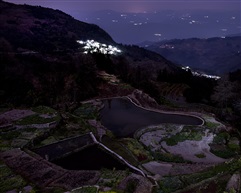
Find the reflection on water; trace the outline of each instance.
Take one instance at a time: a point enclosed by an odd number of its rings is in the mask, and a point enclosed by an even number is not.
[[[105,106],[101,111],[101,118],[102,124],[113,132],[115,136],[120,137],[128,137],[133,135],[135,131],[141,128],[151,125],[157,125],[163,123],[168,123],[188,125],[198,125],[202,124],[202,120],[196,117],[189,116],[185,115],[169,114],[159,113],[145,110],[140,108],[136,106],[127,99],[121,98],[116,98],[112,99],[107,99],[103,101]]]
[[[103,168],[111,169],[112,170],[114,168],[118,170],[124,170],[128,167],[127,166],[120,162],[109,154],[104,151],[100,149],[99,149],[97,145],[95,145],[87,148],[81,151],[72,154],[66,157],[61,158],[53,161],[52,162],[66,169],[71,170],[99,170]]]

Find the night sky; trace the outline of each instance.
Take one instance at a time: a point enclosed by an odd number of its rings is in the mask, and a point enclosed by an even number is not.
[[[196,37],[200,38],[217,37],[223,37],[230,34],[240,33],[240,20],[241,4],[240,0],[155,0],[157,1],[149,0],[79,0],[6,0],[4,1],[20,4],[40,5],[41,6],[61,10],[79,20],[89,23],[93,23],[98,25],[109,33],[117,42],[121,43],[134,44],[146,41],[158,41],[177,38],[187,38]]]
[[[172,10],[188,9],[221,10],[235,10],[240,9],[240,0],[158,0],[154,1],[152,0],[148,1],[134,0],[6,0],[9,2],[17,3],[19,4],[24,3],[34,5],[39,5],[53,8],[62,10],[66,12],[71,13],[71,11],[83,11],[106,10],[112,10],[122,12],[140,12],[149,11]]]

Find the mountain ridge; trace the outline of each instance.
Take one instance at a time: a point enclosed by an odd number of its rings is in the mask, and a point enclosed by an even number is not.
[[[0,35],[4,40],[5,44],[10,44],[11,50],[14,51],[31,51],[43,53],[48,52],[79,52],[80,45],[75,41],[80,40],[86,41],[88,39],[92,39],[99,42],[120,47],[123,51],[122,54],[126,55],[130,63],[134,66],[138,66],[141,60],[151,60],[152,66],[158,70],[161,68],[166,68],[172,71],[178,68],[171,62],[170,62],[163,57],[157,54],[136,46],[117,44],[108,33],[95,24],[91,24],[76,20],[71,16],[61,11],[39,6],[22,5],[18,5],[1,1],[0,4],[1,13],[0,24]],[[143,66],[142,62],[141,66]]]
[[[186,66],[209,73],[220,75],[230,72],[234,71],[241,68],[241,63],[240,56],[241,48],[240,44],[241,40],[241,36],[237,36],[233,37],[219,38],[217,37],[205,39],[194,38],[186,39],[176,39],[159,42],[148,45],[150,46],[140,45],[145,47],[145,48],[156,52],[162,55],[169,60],[177,64]]]
[[[76,42],[77,39],[84,40],[96,38],[94,39],[103,43],[110,43],[115,44],[115,43],[109,34],[108,34],[98,26],[94,24],[88,24],[84,22],[79,21],[75,19],[71,16],[61,11],[42,7],[38,6],[22,5],[18,5],[1,1],[0,4],[1,13],[0,24],[0,36],[3,37],[13,45],[20,46],[26,49],[41,50],[41,51],[52,50],[58,50],[66,48],[71,49],[75,49],[79,46]]]

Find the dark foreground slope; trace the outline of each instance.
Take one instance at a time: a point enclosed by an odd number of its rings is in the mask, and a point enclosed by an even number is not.
[[[237,36],[233,37],[219,38],[199,39],[195,38],[189,39],[177,40],[173,40],[162,42],[155,43],[147,47],[148,49],[156,52],[162,55],[168,59],[178,64],[183,65],[189,66],[192,68],[201,70],[208,73],[219,74],[224,74],[241,68],[241,36]]]

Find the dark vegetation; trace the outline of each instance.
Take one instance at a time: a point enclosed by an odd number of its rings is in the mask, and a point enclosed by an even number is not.
[[[180,176],[164,177],[160,182],[159,181],[162,192],[174,192],[178,190],[183,189],[188,186],[199,183],[200,182],[204,180],[209,179],[208,182],[215,182],[215,189],[210,191],[204,190],[207,188],[203,187],[203,190],[199,192],[220,192],[216,190],[216,186],[220,185],[219,180],[217,180],[217,175],[219,174],[218,178],[222,178],[228,175],[229,172],[238,170],[239,169],[241,165],[241,161],[239,160],[232,160],[231,162],[225,163],[220,164],[208,170],[200,172],[187,175]],[[196,192],[196,190],[192,190],[194,191],[189,191],[192,192]]]
[[[42,54],[34,55],[12,55],[2,58],[1,64],[0,93],[1,103],[7,102],[18,106],[22,104],[29,105],[29,106],[41,104],[52,105],[63,102],[76,101],[82,100],[96,95],[99,80],[96,74],[96,69],[91,57],[81,55],[79,56],[58,56],[55,61],[51,61],[54,57],[48,60]],[[85,63],[82,63],[81,60],[85,60]]]
[[[210,97],[212,93],[213,89],[216,84],[216,81],[212,79],[209,79],[202,77],[193,76],[191,72],[192,71],[184,71],[184,70],[179,73],[170,73],[166,70],[165,69],[160,71],[158,75],[157,80],[161,82],[178,83],[182,83],[187,85],[188,86],[184,93],[184,97],[185,96],[187,101],[190,102],[199,102],[208,103],[209,100],[210,102]]]

